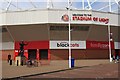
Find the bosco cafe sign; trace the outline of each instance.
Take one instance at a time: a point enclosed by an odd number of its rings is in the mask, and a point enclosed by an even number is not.
[[[90,21],[102,23],[107,24],[109,23],[109,19],[107,18],[101,17],[103,18],[99,17],[94,17],[90,14],[72,14],[72,21]],[[68,21],[69,20],[69,16],[66,14],[62,16],[62,20],[64,21]]]

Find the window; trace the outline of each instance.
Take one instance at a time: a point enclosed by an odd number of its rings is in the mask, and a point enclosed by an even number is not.
[[[0,28],[0,32],[7,32],[7,29],[5,28]]]
[[[50,26],[50,30],[53,31],[51,30],[58,31],[68,31],[69,29],[69,27],[67,26]],[[71,29],[74,31],[88,31],[89,30],[89,26],[71,26]]]

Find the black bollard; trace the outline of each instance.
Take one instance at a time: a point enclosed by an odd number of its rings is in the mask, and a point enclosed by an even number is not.
[[[17,65],[18,67],[18,62],[19,62],[17,59]]]
[[[23,60],[21,60],[21,66],[23,66]]]
[[[12,60],[10,60],[10,65],[12,65]]]
[[[7,61],[9,64],[9,59]]]

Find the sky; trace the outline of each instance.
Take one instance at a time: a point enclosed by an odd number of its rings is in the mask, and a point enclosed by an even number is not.
[[[0,0],[2,1],[0,4],[0,10],[4,11],[6,10],[9,3],[10,1],[11,3],[11,4],[8,9],[8,11],[24,10],[39,9],[46,9],[47,7],[47,2],[48,0],[3,0],[5,1]],[[89,1],[91,5],[93,11],[94,10],[99,10],[97,11],[101,10],[99,11],[109,12],[109,8],[108,3],[109,5],[109,0],[84,0],[84,4],[85,8],[85,9],[89,9],[88,2]],[[62,9],[65,9],[68,5],[68,0],[49,0],[50,1],[49,6],[55,8],[60,9],[58,8]],[[75,9],[83,9],[82,4],[82,2],[83,0],[70,0],[72,3],[72,7],[70,8]],[[112,12],[117,12],[120,7],[120,4],[118,8],[118,4],[115,2],[119,2],[120,0],[111,0],[112,7],[111,5]]]

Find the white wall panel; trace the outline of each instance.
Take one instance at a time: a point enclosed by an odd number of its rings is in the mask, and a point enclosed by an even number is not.
[[[36,24],[41,23],[47,23],[48,19],[48,15],[47,11],[26,11],[22,12],[10,12],[6,14],[7,13],[2,13],[7,17],[3,18],[4,20],[3,21],[3,25],[7,25],[5,24],[10,25],[14,25],[27,24],[34,24],[38,23]]]
[[[120,49],[120,42],[114,42],[115,49]]]
[[[116,14],[109,13],[97,12],[92,12],[92,16],[95,17],[104,18],[108,18],[109,19],[109,23],[111,25],[118,26],[119,25],[120,26],[118,23],[118,15]],[[108,24],[105,24],[101,22],[102,23],[98,22],[92,22],[95,24],[108,25]],[[119,16],[120,16],[120,15],[119,14]]]
[[[67,22],[63,22],[65,21],[61,20],[61,18],[64,14],[68,14],[68,11],[66,10],[38,10],[36,11],[28,11],[10,12],[6,14],[7,13],[1,13],[0,16],[2,16],[3,19],[0,22],[3,25],[14,25],[29,24],[34,24],[49,23],[69,23]],[[87,21],[83,20],[83,21],[80,20],[76,21],[78,20],[73,21],[72,19],[72,15],[75,14],[91,14],[93,19],[93,17],[104,18],[109,18],[109,21],[110,25],[118,26],[118,25],[120,26],[118,23],[118,17],[120,17],[116,14],[108,13],[93,11],[87,10],[72,10],[71,12],[70,10],[71,22],[71,23],[76,24],[96,24],[105,25],[109,25],[102,22],[96,21],[90,20],[92,21]]]
[[[4,50],[9,50],[14,49],[14,42],[2,42],[4,43],[0,43],[1,46],[2,44],[2,48],[0,48],[1,51],[1,49]]]

